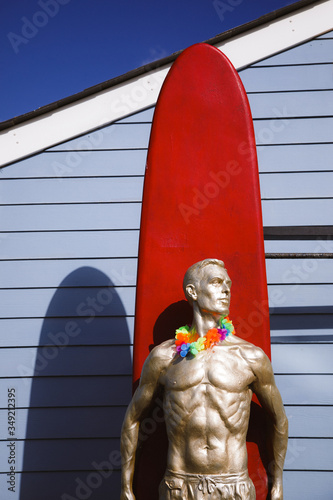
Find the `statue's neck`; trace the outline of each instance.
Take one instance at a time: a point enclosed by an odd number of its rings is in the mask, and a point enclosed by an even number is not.
[[[208,312],[204,312],[194,307],[193,316],[192,329],[194,329],[199,335],[201,337],[205,336],[208,331],[213,328],[219,328],[219,322],[222,316],[221,314],[215,314]]]

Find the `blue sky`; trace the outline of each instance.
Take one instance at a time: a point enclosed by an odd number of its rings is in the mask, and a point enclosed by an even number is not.
[[[238,26],[284,6],[296,2],[285,0],[8,0],[0,0],[0,34],[1,38],[0,65],[0,122],[28,112],[55,101],[74,94],[94,85],[127,72],[148,62],[164,57],[197,42],[204,41],[233,27]]]

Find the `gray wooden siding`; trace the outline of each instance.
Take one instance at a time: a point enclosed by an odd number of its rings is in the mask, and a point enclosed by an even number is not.
[[[119,436],[121,424],[131,393],[131,365],[139,227],[145,160],[153,112],[152,108],[2,169],[0,189],[0,487],[3,499],[27,500],[34,490],[34,500],[86,498],[115,500],[119,498]],[[332,309],[333,287],[332,254],[333,106],[332,33],[260,62],[240,72],[250,100],[257,141],[265,235],[266,261],[271,313],[272,363],[290,422],[290,438],[284,478],[286,500],[309,498],[328,500],[332,497],[333,344]],[[16,493],[7,490],[8,454],[7,405],[7,388],[14,388],[16,395]]]
[[[265,250],[271,254],[282,254],[280,258],[267,258],[266,262],[271,311],[272,360],[277,382],[282,394],[290,424],[290,436],[284,476],[285,498],[295,500],[306,498],[329,500],[332,495],[332,400],[333,396],[332,385],[333,362],[330,355],[332,347],[333,279],[332,253],[333,185],[330,179],[333,171],[332,100],[333,81],[332,66],[332,34],[324,36],[258,63],[240,73],[248,94],[253,115],[257,142],[264,224],[266,231]],[[275,232],[269,234],[268,227],[273,227]],[[276,299],[273,305],[272,293]],[[294,253],[307,255],[289,255]]]

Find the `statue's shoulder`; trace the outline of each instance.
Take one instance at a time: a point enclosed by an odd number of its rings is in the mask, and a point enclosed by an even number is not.
[[[167,363],[168,361],[172,360],[175,354],[175,350],[174,348],[175,344],[175,340],[174,339],[170,339],[168,340],[163,342],[152,349],[147,359],[149,359],[152,361],[158,361]]]
[[[254,363],[258,364],[265,363],[268,359],[268,358],[264,351],[259,347],[235,335],[232,338],[232,344],[237,345],[243,358],[248,362],[252,364]]]
[[[175,353],[175,349],[173,348],[174,340],[169,340],[153,348],[144,363],[141,375],[141,382],[145,383],[155,379],[161,380],[161,378],[172,361]]]
[[[160,353],[158,354],[169,353],[172,351],[173,355],[174,353],[173,347],[175,346],[175,339],[169,339],[165,341],[153,348],[151,352]]]

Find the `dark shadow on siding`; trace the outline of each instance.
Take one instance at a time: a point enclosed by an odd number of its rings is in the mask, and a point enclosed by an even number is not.
[[[322,342],[327,343],[333,341],[332,329],[333,321],[333,306],[314,306],[310,307],[292,307],[274,308],[270,315],[271,333],[271,344],[300,343],[315,343]],[[294,331],[295,334],[276,335],[274,331]]]
[[[24,452],[23,469],[20,492],[20,500],[71,500],[79,498],[118,500],[120,495],[119,434],[126,408],[130,399],[132,386],[131,369],[130,337],[123,304],[110,279],[100,271],[89,267],[82,267],[68,275],[58,288],[50,302],[42,328],[35,367],[35,377],[32,383]]]

